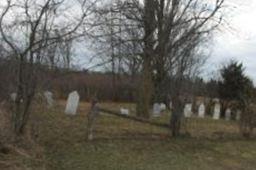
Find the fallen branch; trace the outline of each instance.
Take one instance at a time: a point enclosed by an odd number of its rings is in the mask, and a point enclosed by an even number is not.
[[[144,123],[155,126],[163,128],[167,128],[168,129],[170,128],[169,124],[165,124],[151,121],[150,120],[136,117],[135,116],[123,115],[118,112],[109,110],[102,108],[98,108],[98,111],[112,115],[127,119],[128,119],[142,123]]]

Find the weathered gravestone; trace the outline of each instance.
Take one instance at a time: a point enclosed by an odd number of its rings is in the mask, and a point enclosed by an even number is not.
[[[44,94],[44,96],[46,99],[47,104],[48,108],[52,107],[53,105],[54,100],[53,99],[53,93],[49,91],[45,91]]]
[[[201,103],[198,109],[198,117],[203,118],[204,118],[205,114],[205,106],[202,102],[202,105]]]
[[[225,120],[228,121],[231,119],[231,109],[227,108],[229,109],[226,109],[225,114]]]
[[[17,97],[17,93],[11,93],[10,95],[11,101],[15,101]]]
[[[192,116],[192,104],[190,103],[188,104],[186,104],[184,108],[184,116],[187,118]]]
[[[238,122],[241,118],[242,111],[241,110],[237,110],[236,113],[236,119]]]
[[[79,102],[79,97],[80,99],[79,95],[77,91],[74,91],[69,94],[66,107],[65,112],[68,115],[76,115],[77,110]]]
[[[129,109],[121,108],[120,109],[120,114],[125,115],[129,115]]]
[[[213,119],[218,120],[220,117],[220,113],[221,107],[220,103],[216,102],[218,103],[215,103],[213,117]]]
[[[160,106],[161,111],[165,111],[166,109],[166,105],[163,103],[161,103]]]
[[[151,116],[155,117],[159,117],[161,112],[161,108],[159,103],[154,103],[153,108],[153,115]]]

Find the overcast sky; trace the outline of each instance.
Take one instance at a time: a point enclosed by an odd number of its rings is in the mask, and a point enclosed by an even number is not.
[[[229,0],[235,2],[236,2],[235,7],[228,11],[229,16],[227,20],[230,25],[231,25],[232,29],[225,28],[214,37],[214,42],[212,48],[212,53],[209,59],[206,64],[207,72],[208,74],[215,71],[222,64],[232,59],[236,59],[242,62],[246,68],[246,72],[254,81],[255,86],[256,84],[256,25],[256,0],[247,0],[243,2],[242,0]]]

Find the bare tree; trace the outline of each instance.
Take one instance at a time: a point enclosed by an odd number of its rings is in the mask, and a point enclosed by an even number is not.
[[[219,26],[222,20],[222,15],[221,10],[225,0],[204,1],[194,0],[144,0],[143,2],[138,0],[126,0],[128,1],[117,0],[110,10],[105,9],[104,14],[110,11],[114,11],[121,12],[122,16],[117,23],[111,25],[116,30],[116,34],[112,33],[104,36],[113,36],[116,40],[120,40],[115,44],[122,43],[122,53],[126,53],[129,51],[133,59],[138,58],[139,63],[138,72],[140,72],[140,83],[138,91],[137,115],[145,117],[149,117],[149,105],[152,100],[161,101],[166,101],[169,94],[165,91],[167,87],[174,87],[170,93],[173,103],[174,108],[171,121],[173,135],[179,134],[179,123],[181,119],[184,102],[180,99],[181,93],[181,89],[184,78],[192,73],[204,59],[201,54],[201,45],[207,42],[210,37],[212,32]],[[130,44],[134,44],[138,46],[138,50],[133,51]],[[122,30],[122,36],[119,35],[118,28],[121,24]],[[167,84],[171,77],[173,81],[171,86]],[[128,59],[127,55],[123,55],[123,60]],[[127,60],[131,62],[134,60]]]
[[[58,0],[40,0],[36,1],[32,0],[5,0],[2,4],[0,11],[0,35],[5,48],[10,52],[9,57],[14,59],[16,64],[15,71],[15,91],[17,95],[12,112],[14,132],[18,135],[23,133],[27,124],[31,111],[31,107],[38,85],[38,81],[40,78],[39,69],[44,65],[49,65],[49,56],[50,56],[50,64],[54,64],[55,58],[54,51],[50,51],[52,47],[55,50],[58,45],[80,36],[84,34],[83,30],[79,29],[85,24],[86,17],[87,19],[91,13],[91,9],[94,7],[95,1],[77,0],[72,1]],[[52,56],[48,54],[53,52]],[[74,8],[76,12],[74,13]]]

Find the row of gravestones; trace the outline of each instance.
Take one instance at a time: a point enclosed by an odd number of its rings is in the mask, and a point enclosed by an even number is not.
[[[153,117],[159,117],[164,110],[166,110],[166,105],[162,103],[154,103],[153,108]],[[220,103],[216,102],[214,107],[213,114],[213,119],[217,120],[220,119],[221,106]],[[192,105],[193,104],[189,103],[185,105],[183,113],[184,113],[184,117],[187,118],[191,117],[193,114],[192,109]],[[205,116],[205,105],[202,103],[201,103],[198,108],[198,115],[196,115],[200,118],[204,118]],[[229,121],[231,118],[231,109],[229,108],[227,108],[225,112],[225,120]],[[239,110],[237,110],[236,115],[236,120],[240,120],[241,115],[241,111]],[[172,104],[170,101],[169,107],[172,108]]]
[[[74,91],[69,94],[66,107],[65,112],[67,115],[75,115],[77,111],[78,106],[80,97],[77,91]],[[154,103],[153,108],[153,116],[156,117],[160,116],[161,113],[166,110],[166,105],[163,103]],[[219,103],[220,102],[216,102],[214,108],[213,115],[213,119],[218,120],[220,117],[221,107]],[[186,104],[184,108],[184,117],[188,118],[192,116],[192,104]],[[203,118],[205,117],[205,106],[202,102],[198,108],[198,117]],[[225,118],[226,120],[230,120],[231,118],[231,110],[228,108],[225,113]],[[124,108],[120,108],[120,114],[125,115],[129,115],[129,109]],[[238,120],[240,119],[241,111],[237,111],[236,118]],[[172,104],[170,101],[169,106],[171,108],[172,108]]]
[[[77,91],[72,91],[68,96],[65,112],[68,115],[76,115],[80,97]],[[154,103],[153,108],[153,117],[157,117],[161,116],[161,113],[166,110],[166,105],[163,103]],[[49,91],[45,91],[44,94],[45,100],[46,98],[47,106],[48,108],[52,107],[54,102],[53,97],[53,93]],[[221,106],[220,106],[219,102],[216,102],[214,108],[213,115],[213,119],[218,120],[220,117]],[[184,117],[188,118],[192,116],[193,114],[192,109],[192,105],[193,104],[189,103],[185,105],[184,110]],[[205,106],[202,102],[198,108],[198,117],[203,118],[204,118],[205,114]],[[231,109],[227,108],[225,114],[225,119],[230,121],[231,117]],[[125,108],[120,108],[120,114],[125,115],[129,115],[129,110]],[[17,97],[17,93],[12,93],[10,96],[12,101],[15,101]],[[239,109],[236,114],[236,120],[240,120],[241,112]],[[172,108],[172,103],[170,102],[168,107]]]
[[[220,103],[215,103],[213,113],[213,119],[217,120],[220,119],[221,107]],[[184,116],[187,117],[191,117],[193,113],[192,112],[192,104],[186,104],[185,107],[184,112]],[[202,102],[198,108],[198,117],[203,118],[204,118],[205,114],[205,106]],[[229,108],[228,107],[225,111],[225,120],[229,121],[230,119],[231,121],[231,109]],[[236,120],[240,120],[241,115],[241,111],[239,110],[237,110],[236,113]]]

